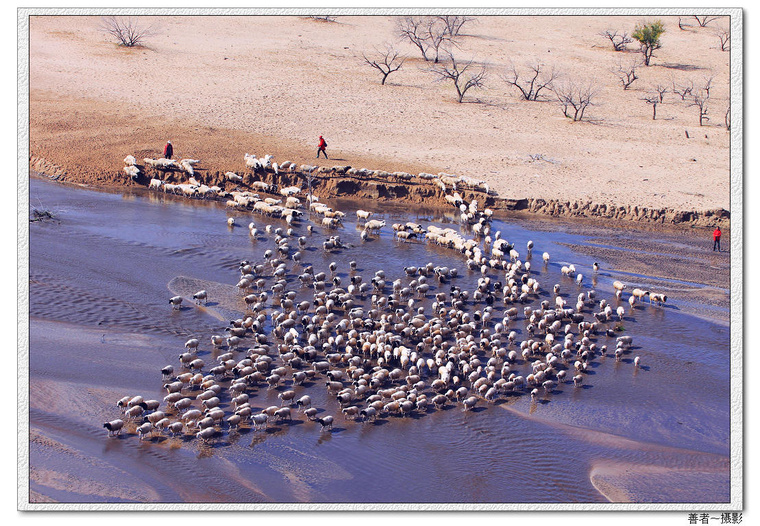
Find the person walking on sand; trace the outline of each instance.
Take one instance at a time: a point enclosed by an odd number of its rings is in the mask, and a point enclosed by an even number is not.
[[[714,230],[713,235],[714,244],[713,247],[713,251],[717,250],[719,252],[721,251],[720,246],[720,241],[722,233],[720,228],[719,226]]]
[[[328,159],[328,157],[325,150],[327,146],[327,144],[322,135],[319,138],[317,157],[318,159],[319,157],[320,152],[324,154],[325,158]]]
[[[171,159],[173,155],[173,147],[171,143],[171,141],[167,141],[167,142],[164,148],[164,158],[169,159]]]

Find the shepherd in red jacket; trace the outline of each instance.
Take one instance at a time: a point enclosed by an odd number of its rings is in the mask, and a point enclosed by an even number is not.
[[[720,227],[716,227],[716,228],[713,233],[713,237],[714,241],[713,251],[717,250],[719,252],[721,251],[720,246],[720,241],[722,233],[720,229]]]
[[[164,158],[169,159],[171,159],[173,155],[173,147],[170,141],[167,141],[167,142],[164,148]]]
[[[326,159],[328,159],[325,149],[327,145],[326,141],[324,140],[323,136],[320,136],[319,139],[317,158],[319,158],[319,156],[320,152],[324,154]]]

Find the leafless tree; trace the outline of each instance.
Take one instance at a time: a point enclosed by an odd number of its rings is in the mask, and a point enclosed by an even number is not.
[[[708,77],[704,77],[704,83],[702,88],[706,93],[707,97],[709,98],[712,85],[712,82],[714,78],[714,76],[710,76]]]
[[[437,74],[439,81],[449,80],[453,83],[458,95],[458,102],[461,103],[466,92],[473,88],[482,88],[486,77],[487,69],[485,65],[481,65],[478,70],[473,59],[465,63],[458,62],[452,54],[448,53],[449,60],[447,64],[445,60],[438,66],[434,67],[431,71]]]
[[[565,116],[575,121],[580,121],[584,118],[586,109],[590,106],[594,105],[594,100],[598,93],[599,89],[593,81],[589,81],[584,83],[571,79],[561,83],[555,83],[554,92],[557,98]]]
[[[684,30],[684,31],[690,26],[684,22],[682,17],[680,15],[678,18],[678,25],[679,29]]]
[[[388,76],[392,73],[400,69],[405,61],[405,57],[399,57],[399,53],[389,44],[385,50],[381,51],[376,49],[375,52],[376,58],[371,58],[362,53],[365,63],[381,72],[382,76],[381,85],[384,85]]]
[[[699,120],[700,126],[704,126],[705,121],[709,121],[709,117],[707,115],[708,111],[709,91],[704,89],[699,89],[692,93],[691,99],[688,105],[691,107],[696,107],[699,112]]]
[[[511,64],[511,69],[501,77],[508,84],[517,88],[520,92],[523,99],[527,101],[537,101],[542,90],[551,91],[554,80],[558,78],[558,74],[553,67],[548,73],[546,70],[546,66],[538,60],[525,64],[528,70],[524,79],[520,79],[520,74],[514,64]]]
[[[720,42],[720,47],[721,51],[730,51],[729,40],[730,42],[730,34],[729,30],[724,27],[720,27],[715,30],[715,35],[719,38]]]
[[[619,34],[617,30],[606,30],[598,34],[610,40],[612,44],[615,51],[625,51],[628,43],[633,42],[633,39],[628,36],[626,32]]]
[[[623,85],[624,90],[627,90],[633,82],[639,78],[636,73],[637,70],[642,64],[641,60],[633,59],[627,65],[623,65],[622,61],[618,63],[617,68],[611,69],[611,72],[617,76]]]
[[[101,30],[115,38],[120,45],[127,47],[142,46],[146,38],[154,35],[154,28],[151,26],[143,26],[138,19],[131,17],[108,16],[101,18]]]
[[[683,84],[677,84],[675,80],[671,78],[671,89],[673,93],[679,95],[682,101],[685,101],[687,97],[691,94],[694,88],[692,80],[687,80],[687,82]]]
[[[445,32],[451,37],[457,37],[459,34],[463,25],[476,19],[473,17],[455,15],[438,15],[437,18],[443,22],[445,28]]]
[[[669,91],[668,87],[662,84],[658,83],[652,86],[652,91],[657,94],[660,103],[664,103],[664,97]]]
[[[719,16],[703,16],[693,15],[697,22],[700,27],[704,27],[711,22],[720,18]]]
[[[653,114],[652,119],[656,121],[656,113],[657,105],[662,102],[659,93],[647,93],[643,98],[643,100],[652,105],[653,109]]]
[[[439,18],[431,16],[427,17],[406,16],[398,19],[396,30],[400,37],[407,40],[419,49],[425,61],[431,60],[427,53],[431,51],[435,54],[432,59],[435,64],[439,62],[440,52],[445,44],[454,44],[453,38],[447,31],[446,27]]]

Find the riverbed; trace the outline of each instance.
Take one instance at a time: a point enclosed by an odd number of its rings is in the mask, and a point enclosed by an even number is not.
[[[270,424],[267,430],[222,430],[208,443],[189,434],[138,439],[131,423],[119,437],[108,437],[102,423],[122,416],[116,402],[126,395],[161,400],[166,394],[160,368],[175,363],[189,337],[201,340],[199,356],[211,365],[221,351],[212,349],[209,338],[243,315],[246,307],[234,286],[240,278],[239,261],[265,263],[264,252],[275,248],[274,228],[287,229],[285,221],[225,208],[224,203],[189,200],[147,191],[108,191],[71,187],[32,177],[28,199],[32,207],[51,211],[54,219],[30,223],[29,256],[29,486],[31,503],[207,503],[464,504],[730,503],[730,349],[728,255],[715,261],[716,271],[726,279],[695,280],[676,259],[689,257],[684,238],[661,236],[649,257],[668,256],[672,275],[624,263],[641,257],[640,252],[620,254],[653,238],[650,232],[619,231],[608,247],[609,231],[559,222],[534,223],[524,217],[501,216],[492,220],[491,231],[512,242],[542,287],[537,300],[553,300],[554,283],[568,299],[591,290],[615,307],[613,280],[637,287],[668,293],[666,304],[639,303],[611,328],[634,339],[633,347],[617,361],[612,353],[595,357],[581,387],[567,381],[532,398],[527,391],[480,402],[472,412],[455,402],[405,416],[385,415],[371,423],[345,418],[320,377],[295,390],[310,395],[319,412],[336,416],[331,432],[293,411],[293,420]],[[287,279],[300,300],[311,298],[312,290],[298,287],[296,277],[307,264],[331,277],[328,267],[332,261],[344,288],[356,274],[367,282],[382,268],[389,284],[398,278],[409,284],[404,267],[432,265],[458,269],[457,276],[444,284],[432,282],[429,293],[414,306],[429,310],[435,294],[454,286],[473,291],[482,272],[468,270],[462,254],[417,240],[398,241],[389,225],[408,222],[455,229],[472,238],[471,228],[460,224],[457,211],[339,201],[328,204],[347,213],[340,229],[308,228],[308,214],[293,225],[293,237],[306,237],[301,263],[288,261]],[[354,210],[360,206],[388,225],[363,242]],[[187,297],[195,284],[215,293],[203,307],[186,300],[178,311],[167,302],[175,293]],[[279,389],[258,388],[249,393],[255,410],[278,404]],[[559,273],[569,263],[585,276],[580,285]],[[325,252],[322,241],[337,234],[345,248]],[[600,334],[596,343],[615,349],[615,339]],[[522,321],[513,325],[521,341],[527,337]],[[530,239],[535,244],[530,260],[525,247]],[[257,223],[257,236],[249,235],[249,222]],[[493,280],[504,278],[504,272],[488,271]],[[494,304],[499,321],[506,305]],[[529,365],[521,362],[516,368],[526,374]],[[540,259],[544,251],[551,255],[547,265]]]

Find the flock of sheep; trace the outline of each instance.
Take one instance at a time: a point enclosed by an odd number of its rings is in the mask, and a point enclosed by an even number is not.
[[[267,224],[264,229],[275,247],[261,250],[259,261],[241,261],[236,279],[241,314],[223,333],[189,338],[177,362],[161,369],[166,395],[162,400],[149,400],[138,394],[126,395],[115,404],[123,413],[103,425],[112,436],[127,429],[142,439],[159,434],[212,440],[246,426],[256,431],[301,417],[329,431],[337,418],[347,422],[421,414],[458,405],[465,411],[514,397],[550,395],[563,385],[581,386],[592,363],[609,357],[619,362],[632,349],[632,336],[619,336],[615,326],[626,315],[633,316],[638,303],[663,304],[667,296],[636,288],[624,299],[626,284],[615,281],[608,299],[583,286],[583,278],[571,264],[561,267],[560,281],[545,290],[538,277],[548,276],[549,253],[534,262],[532,241],[527,243],[524,256],[498,231],[491,231],[492,212],[462,198],[451,185],[446,200],[459,211],[463,231],[472,231],[472,238],[455,229],[407,222],[390,225],[398,242],[423,242],[450,250],[463,256],[465,272],[432,263],[405,266],[400,276],[389,276],[383,269],[362,277],[354,260],[343,270],[334,262],[322,271],[304,260],[310,246],[328,255],[345,247],[337,234],[315,242],[321,226],[325,235],[340,226],[345,214],[316,201],[300,200],[298,187],[281,188],[279,198],[265,198],[244,192],[229,192],[230,206],[261,213],[286,224]],[[385,220],[372,219],[369,211],[357,210],[362,242],[387,227]],[[313,389],[324,389],[336,400],[339,413],[312,406]],[[255,400],[276,389],[281,404],[258,408]],[[307,206],[322,219],[316,224],[308,223],[304,232],[302,208]],[[248,226],[252,242],[263,243],[254,220]],[[192,302],[199,305],[209,300],[205,289],[194,294]],[[170,298],[171,308],[182,310],[183,295]],[[638,355],[631,362],[636,369],[642,365]],[[258,186],[260,192],[275,192],[275,188]],[[246,155],[246,162],[254,162],[255,157]]]

